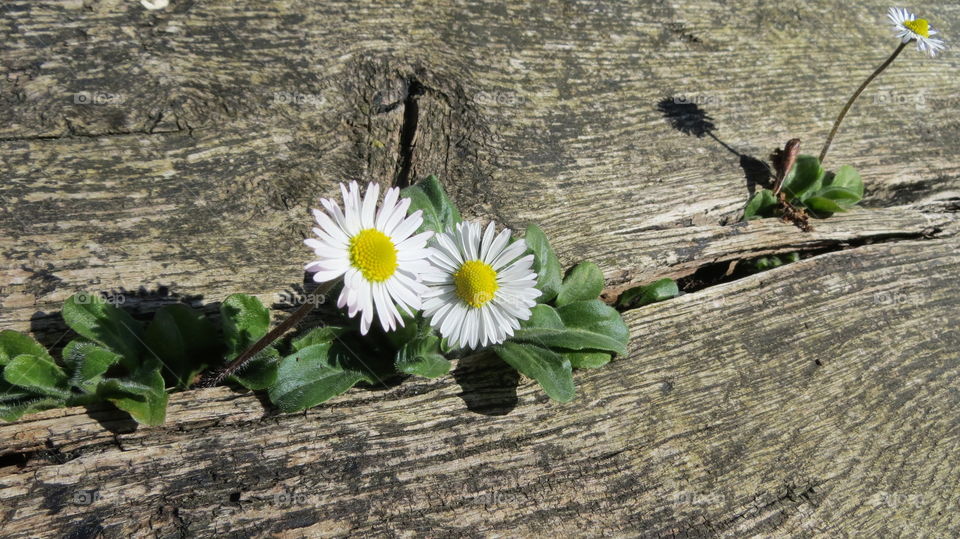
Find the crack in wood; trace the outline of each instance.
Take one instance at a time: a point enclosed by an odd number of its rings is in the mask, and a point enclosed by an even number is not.
[[[419,120],[419,107],[418,98],[426,93],[427,88],[415,77],[410,77],[407,81],[407,89],[406,96],[403,102],[403,118],[400,129],[400,140],[399,157],[393,185],[402,189],[410,185],[410,176],[416,143],[416,138]]]
[[[699,292],[712,287],[740,280],[754,275],[759,272],[743,270],[745,264],[771,254],[765,251],[754,253],[746,253],[736,258],[719,261],[715,258],[711,261],[704,261],[700,265],[692,267],[688,272],[676,279],[680,290],[685,293]],[[892,233],[847,240],[825,240],[821,246],[810,245],[796,246],[792,251],[800,253],[801,259],[806,260],[837,252],[858,248],[868,245],[915,240],[929,240],[938,238],[943,229],[935,226],[928,229],[911,232]],[[626,288],[622,285],[607,288],[603,291],[602,298],[609,303],[615,303],[621,293],[632,286]],[[621,313],[628,311],[632,308],[621,309]],[[662,277],[658,277],[648,282],[653,282]],[[664,278],[668,272],[664,272]]]

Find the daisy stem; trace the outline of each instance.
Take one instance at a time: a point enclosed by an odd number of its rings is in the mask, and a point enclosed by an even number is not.
[[[841,111],[835,122],[831,131],[820,153],[819,159],[822,165],[832,142],[843,120],[854,103],[863,92],[869,84],[893,62],[910,42],[909,41],[900,45],[887,60],[870,75],[853,94]]]
[[[221,384],[227,377],[231,375],[257,354],[283,335],[287,331],[298,324],[313,310],[314,306],[313,302],[306,302],[297,309],[292,315],[270,331],[225,367],[211,372],[206,375],[196,384],[200,387],[213,387]],[[317,288],[316,293],[325,294],[332,288],[334,280]]]

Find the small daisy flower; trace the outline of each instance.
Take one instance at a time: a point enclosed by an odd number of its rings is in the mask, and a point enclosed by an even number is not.
[[[537,276],[532,269],[533,255],[525,255],[527,248],[524,241],[510,242],[511,231],[507,228],[495,235],[495,224],[491,222],[481,236],[481,227],[478,223],[462,222],[450,232],[436,235],[432,243],[434,249],[430,260],[433,264],[433,270],[423,275],[423,282],[431,289],[424,296],[423,311],[433,327],[455,347],[475,348],[503,342],[520,327],[519,321],[528,319],[540,293],[535,287]]]
[[[930,37],[938,33],[931,28],[928,21],[924,19],[917,19],[915,15],[904,9],[891,7],[888,12],[888,17],[891,21],[898,38],[902,39],[902,43],[906,43],[916,39],[918,51],[929,53],[932,58],[939,52],[947,48],[942,40]]]
[[[421,296],[428,290],[419,280],[422,273],[432,268],[428,259],[431,250],[425,246],[434,233],[426,232],[414,235],[423,222],[421,210],[406,216],[411,200],[399,198],[399,188],[388,189],[378,212],[377,205],[380,189],[376,183],[369,183],[362,201],[358,184],[352,181],[348,187],[341,183],[344,211],[331,199],[319,199],[326,212],[312,210],[319,227],[312,230],[318,237],[306,239],[305,244],[314,250],[319,259],[306,265],[305,270],[312,273],[314,281],[321,283],[343,278],[343,289],[336,304],[341,308],[347,307],[350,318],[360,312],[361,334],[367,333],[376,314],[384,331],[391,331],[404,325],[399,309],[410,315],[421,308]]]

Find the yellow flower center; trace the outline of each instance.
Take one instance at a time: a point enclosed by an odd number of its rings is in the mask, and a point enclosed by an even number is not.
[[[929,24],[927,20],[923,19],[918,19],[911,21],[904,21],[903,24],[908,29],[924,38],[930,38],[929,29]]]
[[[457,272],[453,276],[457,295],[464,301],[472,307],[479,308],[493,299],[495,293],[498,288],[497,279],[497,272],[489,265],[479,260],[471,260],[463,263]]]
[[[397,267],[397,250],[390,238],[378,230],[372,228],[361,231],[350,240],[349,252],[351,265],[360,270],[365,279],[372,282],[380,282],[385,281],[393,275]]]

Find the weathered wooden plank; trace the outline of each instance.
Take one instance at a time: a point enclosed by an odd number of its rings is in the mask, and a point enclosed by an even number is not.
[[[402,126],[402,106],[387,137],[361,135],[379,112],[405,97],[414,78],[425,92],[414,173],[445,172],[472,203],[510,223],[539,219],[559,228],[575,212],[590,212],[592,221],[648,227],[680,222],[707,224],[727,219],[742,204],[746,182],[735,150],[761,157],[789,137],[800,136],[814,150],[859,71],[865,74],[892,46],[883,14],[887,4],[871,2],[852,7],[837,0],[786,8],[774,1],[740,5],[698,0],[670,4],[638,2],[606,6],[591,2],[553,2],[495,7],[482,2],[377,3],[375,7],[332,2],[292,6],[283,2],[197,3],[151,13],[134,4],[9,2],[9,38],[6,42],[7,138],[103,135],[292,121],[310,138],[344,140],[343,123],[356,128],[336,159],[344,167],[316,167],[334,176],[392,178],[397,168],[355,161],[356,153],[373,153],[367,145],[390,147]],[[863,171],[878,204],[957,195],[956,142],[956,93],[948,78],[957,58],[926,59],[911,53],[880,80],[850,118],[831,161],[853,163]],[[670,96],[705,101],[715,139],[693,137],[672,131],[657,105]],[[946,35],[954,30],[956,6],[940,1],[926,6]],[[122,103],[93,106],[73,102],[74,93],[97,92],[122,95]],[[300,106],[278,106],[276,96],[302,97]],[[533,193],[541,204],[533,208],[526,202]],[[807,39],[812,35],[833,35],[831,40]]]
[[[701,535],[796,534],[939,535],[956,533],[957,468],[949,464],[960,446],[957,421],[960,334],[955,323],[960,255],[954,239],[894,242],[823,255],[626,313],[634,338],[629,355],[603,369],[577,373],[579,399],[569,404],[550,403],[533,383],[514,379],[494,363],[462,361],[452,379],[407,382],[387,391],[354,390],[304,414],[274,415],[255,398],[219,388],[173,395],[165,427],[133,429],[115,413],[74,409],[48,411],[0,428],[0,450],[9,465],[0,476],[4,536],[17,537],[100,529],[108,536],[184,533],[215,536],[422,533],[431,534],[682,534]]]
[[[355,178],[391,183],[404,171],[412,178],[439,172],[468,215],[499,220],[515,228],[537,221],[555,237],[564,259],[605,259],[607,274],[621,281],[643,280],[656,269],[634,267],[631,245],[660,235],[632,233],[679,225],[712,226],[731,221],[748,193],[740,158],[723,146],[759,156],[792,135],[816,143],[861,64],[871,64],[888,46],[880,3],[852,7],[831,1],[789,8],[763,1],[747,7],[698,0],[666,6],[651,1],[609,6],[588,2],[553,2],[497,7],[480,2],[378,3],[374,6],[328,2],[293,6],[283,2],[195,3],[149,13],[135,3],[7,2],[5,12],[0,151],[7,172],[0,193],[3,202],[4,324],[20,329],[78,288],[166,288],[217,299],[237,289],[269,296],[297,282],[298,239],[308,230],[307,209],[317,196],[331,194],[336,181]],[[886,74],[852,115],[835,148],[835,160],[861,167],[869,187],[868,205],[957,197],[955,89],[947,77],[957,61],[952,55],[932,61],[912,53]],[[659,104],[669,96],[705,99],[709,139],[673,131]],[[817,40],[799,39],[806,32],[828,35],[835,25],[850,43],[833,51]],[[955,25],[955,7],[938,2],[928,6],[945,34]],[[745,32],[729,21],[747,21],[766,32]],[[838,10],[865,25],[822,15]],[[912,118],[937,111],[918,128]]]
[[[814,152],[846,94],[892,47],[881,4],[820,0],[792,5],[694,0],[599,3],[592,0],[500,3],[486,1],[180,2],[151,13],[134,2],[9,0],[0,5],[0,152],[3,180],[0,184],[0,326],[32,331],[50,345],[65,334],[52,312],[76,289],[125,292],[127,309],[147,315],[159,303],[184,300],[209,308],[232,292],[254,293],[273,305],[301,284],[302,237],[308,229],[307,207],[347,178],[391,184],[438,172],[468,217],[497,220],[515,228],[538,221],[552,237],[565,263],[594,258],[606,272],[611,292],[662,276],[683,276],[715,263],[797,250],[810,252],[891,241],[818,257],[629,313],[635,337],[629,357],[600,371],[577,374],[581,397],[569,406],[547,402],[539,389],[490,364],[461,363],[453,380],[413,381],[379,392],[356,391],[300,416],[273,416],[256,398],[220,389],[174,395],[167,427],[140,430],[109,409],[49,411],[0,428],[0,535],[64,535],[272,535],[291,537],[356,533],[666,534],[956,535],[956,405],[956,201],[960,194],[955,54],[928,60],[910,51],[870,89],[839,135],[828,164],[855,164],[868,182],[867,209],[818,223],[812,235],[773,221],[733,225],[762,157],[791,136]],[[944,36],[960,36],[960,9],[942,0],[923,6]],[[689,115],[688,99],[702,104],[703,116]]]

